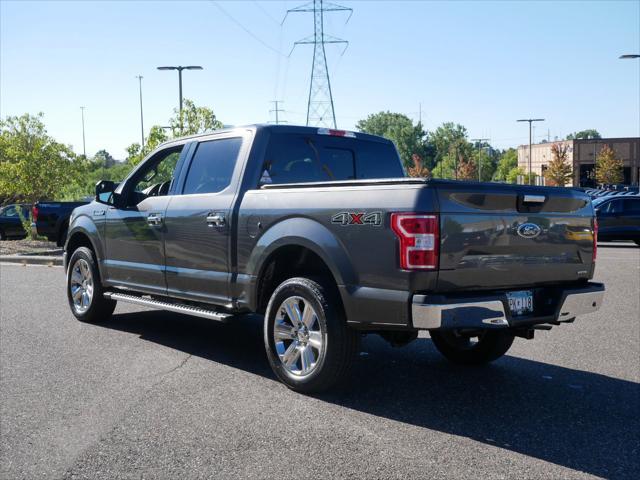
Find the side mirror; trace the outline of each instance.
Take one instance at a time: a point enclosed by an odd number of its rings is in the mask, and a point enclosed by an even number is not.
[[[95,191],[95,200],[100,203],[111,205],[115,204],[114,199],[114,192],[118,184],[112,181],[108,180],[102,180],[96,184]]]

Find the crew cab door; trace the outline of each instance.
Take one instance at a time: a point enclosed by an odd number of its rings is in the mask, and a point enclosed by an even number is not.
[[[185,165],[178,194],[172,197],[166,212],[166,236],[165,240],[167,291],[173,297],[224,305],[230,301],[229,285],[230,279],[230,258],[232,223],[231,209],[237,190],[239,172],[233,173],[243,145],[243,137],[220,135],[213,139],[199,142]]]
[[[164,266],[165,211],[172,194],[172,180],[184,157],[184,145],[166,147],[146,160],[116,191],[119,195],[118,204],[107,209],[105,227],[105,259],[104,264],[108,284],[127,287],[141,292],[166,294],[165,264]]]

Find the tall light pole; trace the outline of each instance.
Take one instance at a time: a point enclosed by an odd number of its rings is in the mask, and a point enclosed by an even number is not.
[[[139,80],[139,96],[140,110],[141,132],[141,152],[144,146],[144,131],[143,112],[142,91],[142,86],[141,82],[143,78],[143,76],[139,75],[135,77]]]
[[[471,141],[478,144],[479,145],[478,156],[478,162],[477,160],[478,168],[478,180],[480,183],[481,179],[481,161],[480,154],[482,150],[482,144],[483,142],[487,142],[491,139],[485,138],[480,138],[476,139],[471,139]]]
[[[84,111],[85,107],[81,105],[80,110],[81,108],[82,128],[83,150],[83,154],[85,159],[87,158],[86,155],[85,132]]]
[[[202,66],[190,65],[192,66],[165,66],[157,67],[158,70],[178,70],[179,86],[179,106],[180,126],[181,134],[183,129],[182,120],[183,101],[182,88],[182,70],[203,70]]]
[[[516,122],[529,122],[529,154],[528,165],[529,175],[528,182],[531,186],[532,176],[532,122],[538,122],[545,121],[545,119],[520,119]]]
[[[620,56],[619,59],[636,59],[640,58],[640,54],[624,54]],[[640,186],[640,168],[638,171],[637,182]]]

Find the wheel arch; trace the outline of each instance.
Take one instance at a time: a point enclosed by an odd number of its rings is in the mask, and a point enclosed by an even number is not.
[[[346,250],[336,236],[324,226],[313,220],[306,218],[292,218],[279,223],[271,228],[260,237],[247,264],[247,273],[254,278],[253,288],[250,288],[248,302],[251,310],[260,311],[277,285],[286,279],[304,274],[330,277],[336,287],[356,283],[356,275]]]
[[[67,263],[75,250],[80,247],[84,246],[92,250],[96,258],[96,261],[101,278],[104,278],[103,266],[101,260],[104,258],[101,244],[99,240],[99,234],[95,224],[87,217],[81,216],[73,221],[73,225],[69,227],[66,241],[64,246],[65,256],[65,270],[68,266]]]

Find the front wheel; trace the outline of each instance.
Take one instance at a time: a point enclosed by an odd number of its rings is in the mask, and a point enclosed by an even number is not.
[[[67,294],[70,307],[75,317],[82,322],[97,323],[104,321],[111,317],[116,305],[115,301],[104,298],[99,273],[92,251],[85,247],[78,247],[71,256],[67,273]]]
[[[457,364],[470,365],[479,365],[491,362],[503,356],[510,348],[514,340],[514,335],[510,332],[495,330],[486,330],[478,334],[473,335],[469,335],[453,330],[451,331],[431,331],[430,335],[434,344],[440,353],[449,360]]]
[[[347,326],[340,300],[326,282],[302,278],[290,278],[276,288],[268,304],[264,325],[264,341],[269,362],[275,374],[286,386],[298,392],[309,393],[325,390],[345,378],[358,351],[359,339],[358,333]]]

